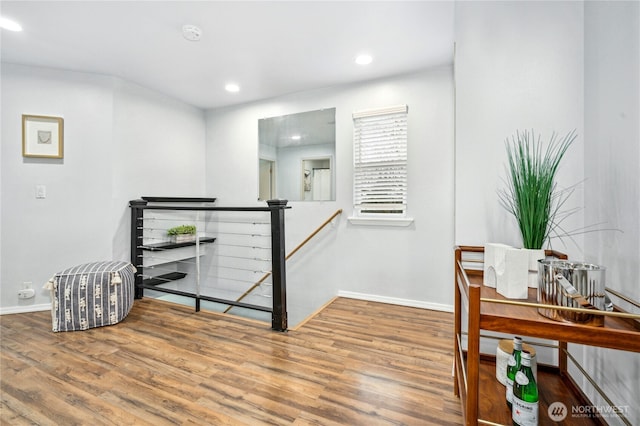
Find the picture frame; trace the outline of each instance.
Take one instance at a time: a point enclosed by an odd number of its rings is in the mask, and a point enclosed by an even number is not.
[[[23,157],[47,158],[54,158],[58,159],[63,158],[63,144],[64,140],[63,129],[63,118],[51,116],[31,115],[22,114],[22,153]]]

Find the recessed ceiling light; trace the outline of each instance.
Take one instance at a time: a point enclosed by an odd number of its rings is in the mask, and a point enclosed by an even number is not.
[[[16,32],[22,31],[22,29],[21,25],[16,22],[6,18],[2,17],[0,17],[0,28]]]
[[[225,90],[232,93],[239,92],[240,88],[237,84],[233,83],[229,83],[225,85]]]
[[[202,30],[198,27],[194,25],[191,25],[187,24],[189,25],[185,25],[182,27],[183,33],[183,37],[188,40],[191,41],[199,41],[201,38],[202,34]]]
[[[372,62],[372,58],[371,56],[366,54],[363,54],[356,57],[355,62],[359,65],[367,65],[371,63]]]
[[[301,135],[292,135],[291,138],[293,140],[299,140],[301,139]]]

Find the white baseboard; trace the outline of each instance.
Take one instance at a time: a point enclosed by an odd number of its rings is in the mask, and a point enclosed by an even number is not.
[[[51,303],[47,303],[45,304],[32,305],[24,306],[18,306],[6,307],[0,308],[0,315],[24,313],[46,311],[51,311]]]
[[[339,290],[337,296],[348,298],[370,301],[426,309],[447,312],[453,312],[453,305],[448,305],[408,299],[396,298],[392,297],[369,294],[346,291]],[[51,310],[51,303],[25,306],[17,306],[0,308],[0,315],[11,314],[45,311]]]
[[[384,303],[433,310],[447,312],[453,312],[453,305],[448,305],[428,302],[408,299],[396,298],[392,297],[368,294],[346,291],[338,290],[338,296],[348,298],[363,300]]]

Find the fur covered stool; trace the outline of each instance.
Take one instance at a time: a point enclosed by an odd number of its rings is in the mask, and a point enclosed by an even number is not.
[[[122,261],[105,261],[84,264],[72,267],[56,273],[44,287],[51,291],[52,309],[52,327],[54,332],[65,331],[85,330],[91,328],[116,324],[126,317],[132,307],[134,298],[134,274],[136,270],[134,266],[128,262]]]

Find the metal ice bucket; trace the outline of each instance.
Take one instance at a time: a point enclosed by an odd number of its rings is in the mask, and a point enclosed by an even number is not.
[[[605,268],[597,265],[563,260],[538,260],[538,302],[546,304],[566,307],[605,310]],[[605,316],[554,309],[537,308],[540,314],[553,320],[595,325],[603,325]]]

